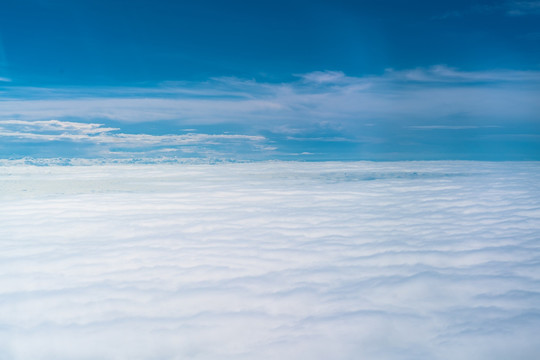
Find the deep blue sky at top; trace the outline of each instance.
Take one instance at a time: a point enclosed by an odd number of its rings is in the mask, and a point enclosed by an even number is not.
[[[506,68],[531,70],[540,68],[540,36],[537,16],[503,16],[520,9],[516,2],[492,1],[411,1],[277,0],[243,1],[239,0],[157,1],[142,0],[116,1],[88,0],[2,0],[0,15],[0,76],[8,77],[19,85],[43,85],[58,84],[89,85],[102,84],[115,85],[176,80],[202,80],[217,76],[233,76],[278,81],[288,80],[293,74],[322,70],[339,70],[353,76],[382,73],[386,68],[401,69],[443,64],[466,70],[477,70]],[[525,11],[538,11],[532,1]]]

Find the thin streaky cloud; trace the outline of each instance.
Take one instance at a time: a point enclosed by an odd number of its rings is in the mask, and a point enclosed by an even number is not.
[[[319,83],[335,83],[342,82],[347,79],[346,75],[340,71],[318,71],[309,73],[297,75],[295,76],[301,77],[304,81],[308,82]]]
[[[196,133],[159,135],[143,134],[131,134],[118,132],[118,128],[103,127],[103,124],[91,123],[66,122],[57,120],[39,121],[6,120],[0,122],[0,138],[20,143],[30,144],[34,142],[44,143],[63,142],[79,143],[98,146],[98,150],[88,153],[94,156],[129,155],[128,149],[135,150],[140,149],[150,156],[155,153],[166,153],[174,151],[197,153],[205,153],[208,146],[219,145],[223,146],[233,143],[244,143],[262,151],[270,151],[275,149],[265,144],[266,138],[259,135],[225,134],[212,134]],[[111,151],[117,147],[126,148],[119,152],[119,150]],[[166,150],[162,147],[172,147],[176,148]],[[184,147],[190,146],[189,150]]]
[[[120,130],[117,128],[113,128],[103,127],[103,124],[91,123],[86,123],[54,120],[36,121],[14,120],[0,120],[0,128],[8,127],[22,129],[29,131],[45,132],[48,131],[60,131],[64,132],[69,131],[84,134],[96,134]]]
[[[470,129],[491,128],[499,128],[502,126],[494,125],[477,126],[469,125],[420,125],[418,126],[409,126],[407,127],[412,129],[431,130],[465,130]]]
[[[458,10],[451,10],[432,17],[433,20],[444,20],[459,19],[465,17],[469,17],[487,15],[495,15],[511,17],[516,17],[535,16],[540,14],[540,1],[536,0],[531,1],[503,1],[480,4],[474,4],[467,8]]]
[[[385,74],[389,79],[399,81],[397,80],[412,81],[422,83],[442,82],[457,83],[462,82],[466,83],[483,82],[513,82],[536,83],[540,81],[540,71],[497,70],[485,71],[461,71],[455,68],[449,67],[445,65],[438,65],[427,68],[421,68],[398,71],[392,69],[388,69]]]
[[[300,81],[285,83],[262,83],[234,78],[222,78],[209,83],[194,83],[182,86],[197,89],[197,98],[187,98],[182,95],[184,88],[167,87],[158,89],[135,88],[124,90],[126,95],[99,97],[100,90],[94,90],[90,95],[87,89],[69,91],[43,89],[50,99],[12,98],[3,100],[0,112],[0,119],[47,120],[53,118],[109,119],[125,122],[136,122],[169,120],[188,125],[228,123],[242,124],[258,129],[275,129],[284,124],[293,124],[303,127],[309,124],[317,125],[323,120],[335,125],[366,120],[380,119],[401,122],[413,117],[428,118],[448,116],[457,113],[467,113],[472,118],[524,119],[538,113],[537,95],[540,84],[540,72],[510,70],[467,72],[441,65],[433,67],[404,70],[388,70],[380,76],[351,77],[339,72],[316,72],[303,75]],[[217,82],[225,95],[230,90],[234,97],[216,96],[214,88]],[[64,98],[55,97],[56,91],[63,93]]]
[[[540,1],[511,1],[507,3],[507,7],[506,11],[507,15],[513,16],[540,15]]]
[[[136,145],[137,137],[149,136],[139,144],[186,144],[197,139],[184,137],[185,129],[197,129],[201,134],[236,134],[240,136],[264,136],[268,149],[277,147],[285,153],[324,153],[328,151],[360,159],[370,159],[383,150],[385,160],[398,156],[417,158],[426,154],[436,154],[436,158],[475,158],[488,155],[493,159],[536,159],[538,153],[532,140],[525,146],[515,146],[516,152],[508,152],[505,146],[518,145],[511,134],[526,133],[537,134],[536,122],[540,113],[538,94],[540,90],[540,72],[509,70],[465,71],[443,65],[430,67],[400,70],[388,69],[379,75],[350,76],[338,71],[320,71],[298,75],[288,82],[264,82],[233,77],[214,78],[207,81],[143,88],[122,88],[115,91],[109,88],[31,89],[32,96],[23,96],[23,89],[2,101],[0,118],[11,122],[1,125],[3,139],[20,139],[16,148],[10,145],[0,149],[7,156],[24,156],[34,151],[32,147],[23,148],[22,141],[74,141],[90,143]],[[249,139],[216,138],[199,139],[203,143],[233,141],[258,142]],[[464,133],[462,138],[455,137],[455,130],[461,127],[475,127],[479,132]],[[416,126],[438,126],[439,132],[431,132],[427,139],[425,129]],[[393,129],[409,128],[407,140]],[[504,135],[507,139],[482,136],[481,131],[486,135]],[[74,123],[104,124],[98,127],[94,125],[74,125]],[[486,152],[487,148],[502,149],[494,153]],[[289,136],[313,141],[296,141]],[[251,144],[245,150],[256,150]],[[196,95],[188,93],[195,88]]]

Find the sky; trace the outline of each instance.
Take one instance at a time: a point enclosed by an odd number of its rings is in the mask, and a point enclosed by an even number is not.
[[[120,158],[124,159],[301,160],[540,160],[540,1],[215,1],[125,1],[3,0],[0,6],[0,158]]]

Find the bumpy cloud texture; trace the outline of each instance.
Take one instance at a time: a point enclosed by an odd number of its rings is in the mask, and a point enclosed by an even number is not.
[[[540,168],[538,163],[424,162],[413,163],[285,163],[277,162],[211,165],[104,165],[64,167],[11,166],[6,161],[0,169],[0,239],[0,357],[14,359],[380,359],[534,359],[540,351],[537,335],[540,331]]]

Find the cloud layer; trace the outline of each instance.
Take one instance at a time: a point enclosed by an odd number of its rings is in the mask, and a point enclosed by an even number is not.
[[[0,173],[0,236],[4,246],[0,258],[0,357],[14,359],[152,358],[169,359],[300,359],[505,359],[509,358],[534,359],[540,351],[536,335],[540,330],[540,253],[537,240],[540,232],[540,175],[538,163],[427,162],[411,163],[298,163],[264,162],[250,164],[57,167],[14,166],[5,161]]]

